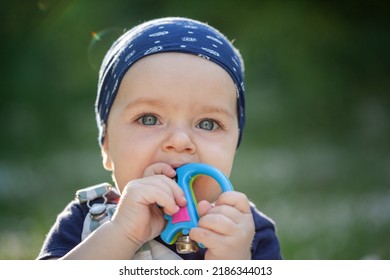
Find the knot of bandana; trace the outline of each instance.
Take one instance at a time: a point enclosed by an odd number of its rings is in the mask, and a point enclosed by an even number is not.
[[[96,117],[99,130],[99,141],[101,146],[103,144],[108,118],[110,110],[118,91],[120,83],[128,69],[136,62],[146,56],[158,53],[167,52],[175,52],[186,53],[200,56],[217,64],[228,72],[235,84],[237,95],[237,106],[239,133],[238,146],[242,137],[242,133],[245,123],[245,91],[243,75],[244,71],[243,61],[239,52],[227,39],[224,35],[214,28],[204,23],[192,19],[171,17],[153,20],[146,22],[135,27],[125,33],[113,44],[103,60],[99,75],[98,92],[95,107]]]

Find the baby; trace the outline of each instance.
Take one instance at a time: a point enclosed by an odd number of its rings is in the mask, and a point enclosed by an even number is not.
[[[174,246],[165,244],[159,237],[166,224],[164,214],[173,215],[188,203],[182,190],[174,180],[177,168],[188,163],[205,163],[213,166],[229,176],[231,172],[236,150],[240,143],[245,122],[245,91],[243,77],[243,64],[240,54],[222,34],[207,24],[187,18],[163,18],[144,23],[128,31],[116,41],[106,55],[100,70],[96,111],[104,167],[112,173],[117,188],[106,187],[103,195],[89,196],[107,185],[99,185],[78,193],[78,199],[71,202],[59,216],[48,235],[38,259],[64,258],[68,259],[281,259],[281,254],[274,224],[251,204],[245,194],[237,191],[223,192],[218,184],[209,176],[200,176],[194,181],[193,192],[198,202],[199,224],[189,232],[190,239],[205,245],[195,253],[183,255],[175,252]],[[90,219],[94,204],[106,206],[117,203],[111,215],[92,229]],[[80,199],[85,192],[89,198]]]

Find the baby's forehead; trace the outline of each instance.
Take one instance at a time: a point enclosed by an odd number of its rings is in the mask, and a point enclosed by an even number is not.
[[[236,89],[232,78],[222,67],[201,57],[190,54],[186,54],[174,52],[156,54],[143,58],[136,63],[128,70],[120,84],[119,93],[124,92],[131,92],[139,98],[150,95],[157,95],[162,92],[166,93],[159,98],[173,98],[169,93],[175,93],[180,96],[183,95],[189,98],[196,98],[199,94],[209,102],[213,101],[202,95],[210,91],[210,95],[214,93],[229,96],[228,101],[233,100],[234,104],[237,97]],[[223,103],[223,97],[218,100]],[[219,95],[213,95],[216,99]]]
[[[178,72],[177,75],[190,73],[195,80],[196,78],[197,70],[206,71],[211,72],[212,75],[207,78],[214,79],[216,75],[223,73],[227,77],[234,83],[234,81],[226,70],[218,64],[210,61],[201,56],[190,54],[178,52],[163,52],[147,56],[139,60],[132,65],[127,71],[125,75],[135,71],[134,69],[141,68],[143,72],[143,74],[147,74],[147,71],[154,72],[158,71],[160,69],[164,69],[169,72],[169,71],[173,72],[177,67],[183,72]]]

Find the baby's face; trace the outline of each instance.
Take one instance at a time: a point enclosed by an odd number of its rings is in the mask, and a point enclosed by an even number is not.
[[[160,53],[143,58],[131,67],[122,80],[118,93],[110,112],[105,140],[102,150],[105,169],[113,171],[113,175],[120,192],[129,181],[142,177],[146,168],[152,164],[160,162],[169,163],[174,169],[186,163],[197,162],[210,164],[221,170],[225,175],[230,176],[238,139],[238,127],[236,103],[236,90],[232,79],[224,69],[212,62],[194,55],[178,53]],[[194,192],[199,202],[202,198],[213,202],[220,193],[220,189],[213,180],[208,177],[199,177],[194,184]]]

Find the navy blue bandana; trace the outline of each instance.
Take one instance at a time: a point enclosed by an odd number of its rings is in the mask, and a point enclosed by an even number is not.
[[[242,133],[245,123],[245,90],[243,76],[244,70],[242,58],[238,51],[227,39],[224,35],[209,25],[191,19],[183,18],[163,18],[150,21],[137,26],[123,34],[112,46],[106,55],[100,68],[97,99],[95,107],[96,113],[96,117],[99,130],[99,141],[101,145],[103,144],[109,113],[119,88],[121,82],[128,69],[136,62],[146,56],[158,53],[167,52],[175,52],[186,53],[200,56],[217,64],[227,71],[233,80],[236,87],[237,97],[237,106],[239,133],[238,146],[242,137]]]

